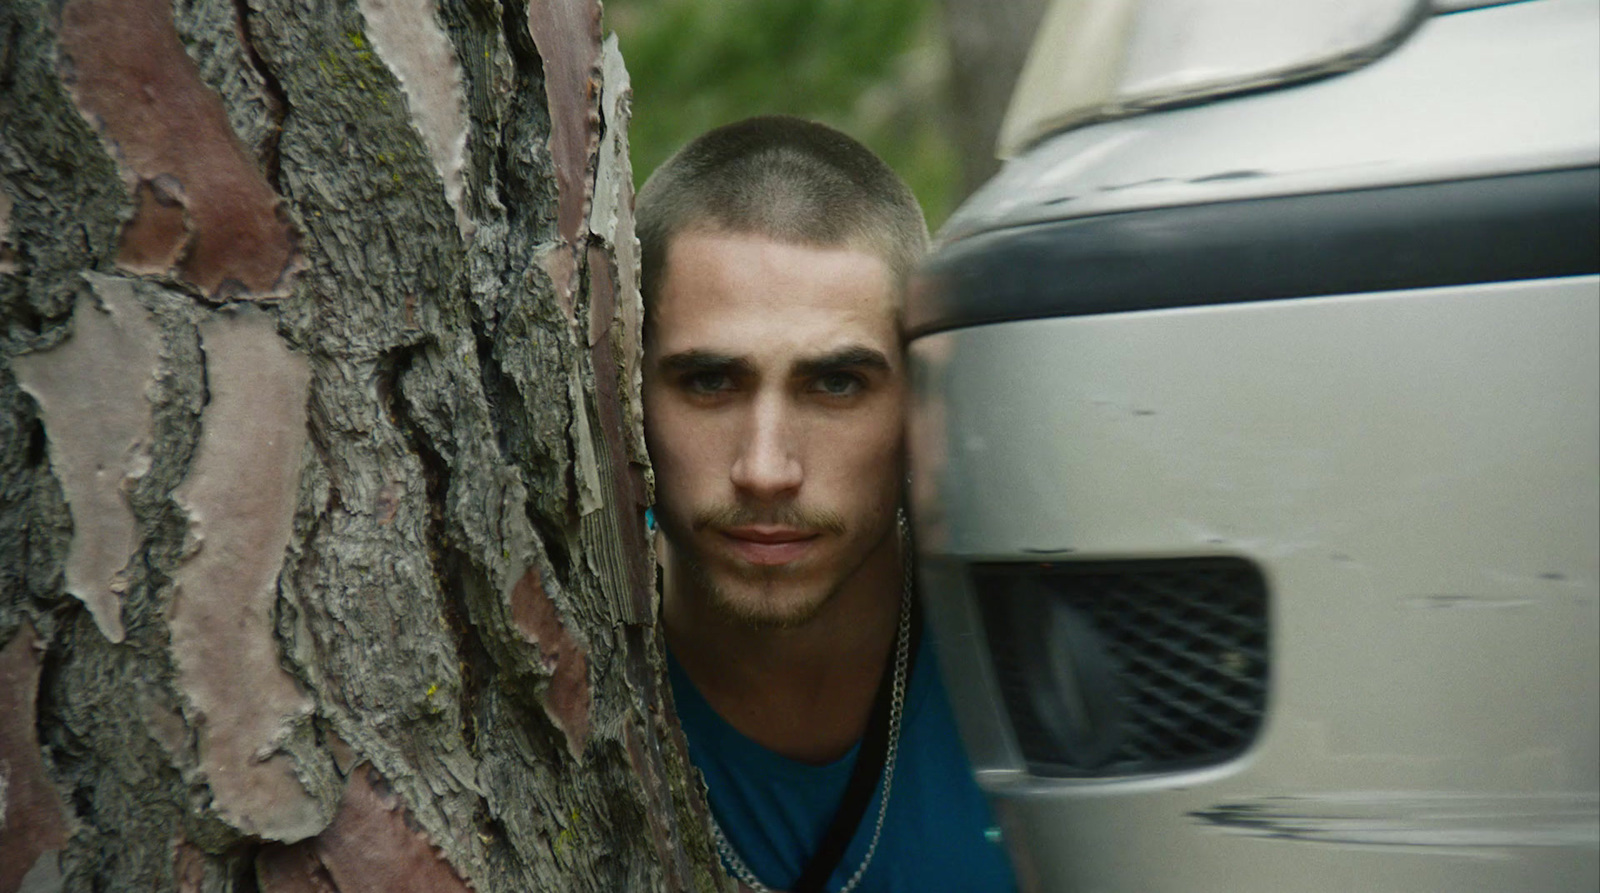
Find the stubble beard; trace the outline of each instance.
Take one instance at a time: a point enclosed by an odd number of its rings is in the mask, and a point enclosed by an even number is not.
[[[779,566],[746,568],[736,575],[716,572],[687,549],[676,550],[674,560],[683,562],[691,584],[702,596],[703,602],[722,618],[752,631],[776,631],[802,628],[817,618],[828,606],[896,528],[891,522],[851,563],[831,578],[810,582],[803,580],[809,569]],[[696,519],[694,526],[699,528],[748,518],[735,509],[709,513]],[[810,515],[807,524],[843,535],[847,534],[845,523],[834,514],[820,518]],[[781,514],[780,519],[787,523],[799,523],[795,515]],[[809,591],[794,592],[796,587],[807,587]]]
[[[798,596],[785,592],[785,585],[794,575],[781,568],[761,568],[738,582],[720,579],[701,563],[692,561],[687,565],[693,583],[704,596],[706,604],[722,618],[752,631],[784,630],[802,628],[817,617],[839,592],[843,582],[839,580],[817,594],[805,593]]]

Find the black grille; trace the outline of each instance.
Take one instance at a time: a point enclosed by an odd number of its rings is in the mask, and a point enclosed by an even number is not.
[[[998,682],[1018,742],[1032,774],[1061,777],[1099,777],[1169,771],[1222,762],[1242,752],[1258,733],[1265,709],[1268,675],[1268,600],[1264,579],[1252,563],[1232,557],[1138,561],[977,565],[972,572]]]

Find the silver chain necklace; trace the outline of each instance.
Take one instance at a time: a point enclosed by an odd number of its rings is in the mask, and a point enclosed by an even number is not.
[[[851,893],[864,876],[875,854],[884,824],[894,776],[907,682],[913,579],[910,560],[904,562],[904,579],[899,617],[887,745],[882,780],[882,795],[871,839],[863,860],[849,880],[837,893]],[[713,814],[711,818],[711,830],[716,848],[733,875],[755,893],[775,893],[758,879],[728,840]]]

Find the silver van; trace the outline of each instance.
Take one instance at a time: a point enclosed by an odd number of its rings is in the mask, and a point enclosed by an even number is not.
[[[1027,890],[1069,893],[1278,893],[1282,891],[1596,891],[1600,877],[1600,0],[1059,0],[1047,16],[1001,137],[1008,164],[949,221],[906,304],[915,389],[911,483],[926,604],[961,731]]]

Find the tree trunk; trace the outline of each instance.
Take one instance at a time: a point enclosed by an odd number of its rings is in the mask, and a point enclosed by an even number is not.
[[[651,558],[641,518],[649,487],[638,405],[640,316],[625,133],[630,93],[614,41],[601,48],[596,0],[589,0],[173,0],[5,0],[0,3],[0,844],[0,891],[600,891],[728,889],[705,831],[705,809],[663,686]]]
[[[942,5],[951,60],[951,132],[960,151],[964,188],[961,195],[971,194],[999,169],[994,146],[1014,86],[1020,74],[1040,22],[1048,6],[1048,0],[943,0]]]

